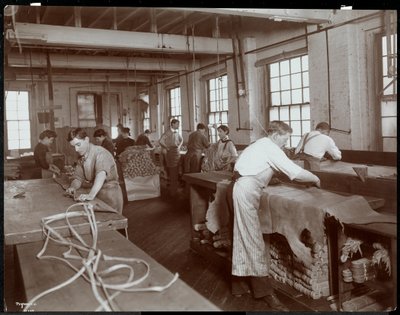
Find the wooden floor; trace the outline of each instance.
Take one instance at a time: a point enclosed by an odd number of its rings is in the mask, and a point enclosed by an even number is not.
[[[189,202],[180,190],[179,196],[173,200],[168,200],[163,197],[165,189],[162,189],[162,196],[158,198],[131,202],[124,208],[123,215],[128,218],[128,233],[129,239],[172,272],[178,272],[181,279],[221,309],[227,311],[270,311],[268,305],[261,301],[253,299],[251,295],[244,295],[240,297],[231,296],[227,273],[197,254],[189,248],[190,232]],[[4,296],[8,311],[21,311],[15,304],[16,298],[14,293],[14,269],[12,248],[8,247],[5,250],[5,275]],[[291,311],[303,311],[308,309],[283,295],[279,295],[282,301]],[[18,293],[22,288],[16,288]]]

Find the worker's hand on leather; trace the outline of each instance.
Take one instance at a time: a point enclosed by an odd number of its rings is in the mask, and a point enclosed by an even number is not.
[[[49,170],[54,173],[58,175],[60,175],[61,171],[60,170],[56,165],[52,164],[49,165]]]
[[[319,179],[318,180],[318,181],[314,183],[314,186],[318,187],[316,188],[321,188],[321,183]]]
[[[80,194],[78,198],[79,201],[90,201],[94,199],[94,197],[89,194]]]

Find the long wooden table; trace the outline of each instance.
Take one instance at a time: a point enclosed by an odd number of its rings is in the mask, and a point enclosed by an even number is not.
[[[48,216],[65,212],[68,207],[75,203],[72,199],[63,195],[64,191],[62,187],[52,179],[38,179],[34,180],[5,181],[4,185],[4,237],[5,245],[12,245],[38,241],[43,239],[41,223],[41,219]],[[121,215],[116,213],[96,211],[95,213],[97,225],[99,230],[117,230],[126,228],[128,223],[126,218]],[[90,224],[83,218],[71,218],[71,222],[80,234],[90,233]],[[61,235],[66,236],[70,235],[68,227],[65,223],[60,221],[53,224]],[[110,207],[96,198],[93,203],[98,210],[106,209]],[[82,210],[78,208],[73,210]]]
[[[391,166],[364,164],[359,164],[340,161],[332,161],[328,160],[320,163],[320,170],[312,172],[321,179],[321,188],[328,190],[347,193],[355,195],[372,196],[386,200],[384,206],[379,210],[395,214],[397,210],[397,167]],[[353,167],[367,166],[368,170],[368,174],[363,182],[353,169]],[[280,174],[279,178],[285,181],[290,181],[286,176]]]
[[[114,299],[116,307],[115,311],[215,311],[219,309],[213,304],[178,278],[170,287],[161,292],[122,292]],[[42,292],[65,281],[76,273],[61,261],[45,259],[35,259],[36,254],[42,249],[43,241],[34,243],[17,245],[18,260],[21,267],[22,279],[25,291],[25,302],[29,302],[33,297]],[[105,255],[123,257],[144,259],[150,266],[150,274],[138,287],[145,288],[151,286],[164,286],[172,280],[174,275],[139,248],[115,231],[106,231],[99,234],[98,247]],[[95,311],[100,304],[94,297],[90,283],[79,277],[75,281],[61,289],[44,296],[35,302],[31,307],[31,311]],[[127,279],[127,270],[120,270],[105,278],[106,283],[120,283]],[[61,246],[50,242],[46,254],[59,256],[67,250],[67,246]],[[140,277],[145,273],[144,265],[133,263],[126,263],[133,266],[135,273],[134,280]],[[102,259],[98,268],[106,267],[120,262],[113,261],[105,263]],[[89,237],[85,235],[83,240],[88,241]],[[116,292],[110,289],[110,294]]]

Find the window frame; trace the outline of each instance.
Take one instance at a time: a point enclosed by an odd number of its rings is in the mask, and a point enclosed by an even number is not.
[[[182,136],[182,124],[183,126],[182,117],[182,104],[181,91],[181,87],[179,84],[175,84],[167,87],[166,90],[168,105],[168,128],[172,127],[170,125],[172,119],[178,119],[180,123],[179,126],[178,131]],[[173,115],[172,111],[171,94],[172,90],[177,90],[175,89],[179,89],[179,107],[180,115]]]
[[[5,152],[10,155],[12,149],[13,150],[18,150],[19,153],[32,152],[34,148],[33,146],[32,131],[33,126],[32,121],[32,115],[30,106],[31,102],[31,94],[29,90],[19,89],[11,89],[9,90],[5,90],[4,97],[4,123],[5,121],[4,128],[4,132],[5,138],[4,136],[5,142],[4,140]],[[27,121],[29,124],[29,141],[30,145],[29,148],[25,148],[11,149],[9,148],[8,129],[8,121]],[[28,119],[18,120],[7,119],[7,102],[6,98],[9,92],[13,92],[18,93],[24,92],[27,93],[28,109]],[[22,139],[17,139],[20,140]]]
[[[393,91],[393,93],[385,94],[384,87],[385,89],[385,78],[388,78],[388,62],[386,58],[389,56],[388,52],[384,53],[384,37],[388,37],[386,33],[379,33],[376,37],[376,43],[377,59],[380,62],[376,62],[378,70],[377,71],[378,75],[376,76],[377,80],[378,91],[377,102],[377,109],[379,121],[379,128],[376,129],[378,134],[377,136],[378,140],[378,146],[380,151],[385,152],[397,152],[397,141],[398,139],[396,131],[396,136],[385,136],[383,132],[384,124],[382,119],[389,118],[395,118],[396,122],[396,130],[397,128],[397,119],[398,115],[397,110],[397,73],[394,75],[392,80],[395,80],[386,88]],[[383,115],[383,111],[382,108],[386,102],[395,102],[396,111],[396,115]],[[396,147],[394,151],[385,151],[385,139],[395,139]],[[392,47],[392,52],[393,50],[395,56],[393,64],[397,65],[397,58],[396,54],[397,48],[397,40],[398,32],[390,35],[395,37],[393,40],[394,47]],[[384,72],[386,67],[386,73]]]
[[[275,58],[268,58],[268,64],[266,61],[260,62],[264,67],[265,71],[264,81],[266,89],[265,98],[266,96],[267,112],[267,120],[269,121],[278,119],[284,121],[290,125],[295,133],[295,127],[294,129],[291,122],[296,122],[300,128],[300,134],[292,133],[287,145],[289,147],[296,147],[303,135],[311,130],[311,115],[310,96],[309,73],[309,57],[307,52],[302,49],[297,51],[297,54],[289,54]],[[292,61],[300,57],[300,71],[291,71]],[[293,92],[298,90],[302,91],[300,92],[301,102],[292,103]],[[292,77],[300,75],[300,85],[293,88],[292,85]],[[288,72],[281,75],[281,63],[288,61]],[[284,89],[281,87],[282,77],[287,77],[289,80],[289,87]],[[278,74],[274,76],[271,75],[271,65],[273,65],[278,63]],[[282,102],[282,92],[289,92],[289,103]],[[279,93],[279,104],[273,106],[273,93]],[[276,89],[271,86],[272,79],[278,79],[280,88]],[[292,118],[292,114],[298,106],[298,116],[296,118]],[[307,57],[307,69],[304,69],[303,61],[303,57]],[[271,118],[273,110],[277,111],[277,118]],[[287,118],[281,118],[281,115],[287,110]],[[304,81],[304,74],[307,74],[307,85]],[[309,94],[305,98],[305,90]]]
[[[219,126],[219,125],[223,124],[229,127],[229,91],[228,86],[229,86],[227,73],[224,71],[223,73],[215,74],[212,76],[206,78],[205,83],[206,89],[207,111],[207,121],[209,129],[209,139],[210,143],[214,143],[218,142],[218,135],[215,125]],[[226,90],[226,98],[222,96],[221,100],[220,100],[215,97],[214,100],[219,103],[216,107],[218,106],[220,110],[214,110],[212,109],[211,90],[210,86],[212,80],[217,80],[226,76],[226,86],[218,86],[212,91],[221,91],[224,87]],[[222,111],[221,108],[221,102],[222,101],[226,100],[226,109],[224,109],[224,104],[222,104]],[[214,116],[213,122],[209,117]],[[226,120],[221,118],[222,116],[226,116]],[[219,119],[217,122],[217,115],[219,115]]]

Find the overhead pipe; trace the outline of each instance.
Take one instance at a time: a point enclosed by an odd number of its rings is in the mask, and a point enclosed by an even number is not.
[[[279,45],[298,40],[315,34],[339,27],[362,20],[371,18],[375,16],[383,14],[384,13],[378,12],[361,17],[357,18],[344,22],[321,29],[304,34],[300,35],[284,40],[271,44],[267,45],[248,51],[244,53],[245,55],[265,50],[275,46],[279,46]]]

